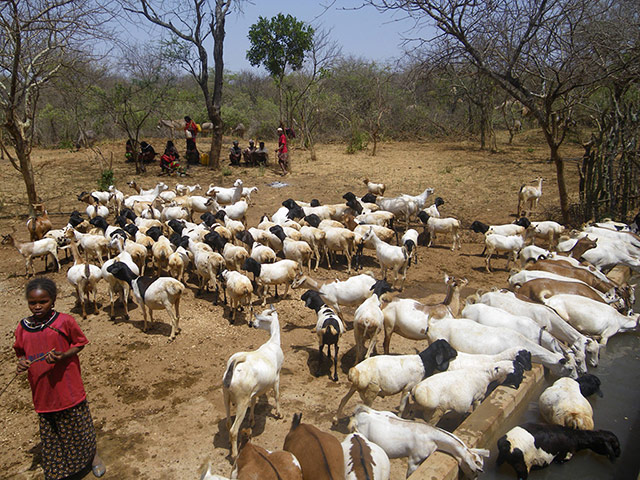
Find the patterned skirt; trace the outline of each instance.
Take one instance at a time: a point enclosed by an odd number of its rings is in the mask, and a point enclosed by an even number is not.
[[[59,412],[45,413],[38,414],[42,447],[42,465],[46,480],[59,480],[79,472],[86,468],[90,468],[94,456],[96,452],[96,435],[88,405],[86,400],[75,406]]]

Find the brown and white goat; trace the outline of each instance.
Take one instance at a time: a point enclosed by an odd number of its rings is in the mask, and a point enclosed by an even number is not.
[[[279,451],[271,452],[261,447],[254,444],[250,441],[250,429],[243,429],[240,434],[240,451],[234,463],[233,469],[231,474],[232,478],[243,479],[259,478],[262,480],[302,480],[303,477],[300,465],[297,459],[291,452],[283,451]]]
[[[30,240],[33,242],[42,239],[47,232],[52,229],[52,223],[48,216],[48,212],[43,204],[33,204],[34,216],[29,218],[26,223],[26,225],[30,235]]]

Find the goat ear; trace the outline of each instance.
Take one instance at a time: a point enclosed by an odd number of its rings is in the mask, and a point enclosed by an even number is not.
[[[272,304],[270,304],[270,310],[273,312],[276,310],[274,305]]]

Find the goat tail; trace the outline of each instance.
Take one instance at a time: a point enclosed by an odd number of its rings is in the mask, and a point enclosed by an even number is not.
[[[176,280],[176,282],[172,282],[167,285],[167,292],[170,296],[174,297],[181,296],[183,292],[185,287],[184,286],[179,280]]]
[[[296,428],[300,425],[302,416],[302,413],[294,413],[292,421],[291,430],[295,429]]]
[[[564,426],[578,430],[593,430],[594,426],[593,418],[583,413],[572,412],[567,414],[567,416],[565,419]]]
[[[228,366],[223,378],[223,384],[224,388],[230,388],[236,361],[234,359]]]
[[[84,272],[85,278],[89,279],[90,277],[90,266],[88,263],[84,263]]]
[[[465,301],[465,305],[472,305],[478,303],[480,299],[480,296],[478,292],[475,293],[470,295],[466,297]]]

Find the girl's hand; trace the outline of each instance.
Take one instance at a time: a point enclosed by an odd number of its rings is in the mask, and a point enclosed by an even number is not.
[[[47,353],[46,360],[47,363],[55,363],[65,358],[65,357],[64,353],[59,351],[53,350],[51,350],[51,351]]]
[[[29,366],[31,365],[31,361],[25,358],[20,358],[18,361],[16,371],[17,374],[23,373],[28,370]]]

